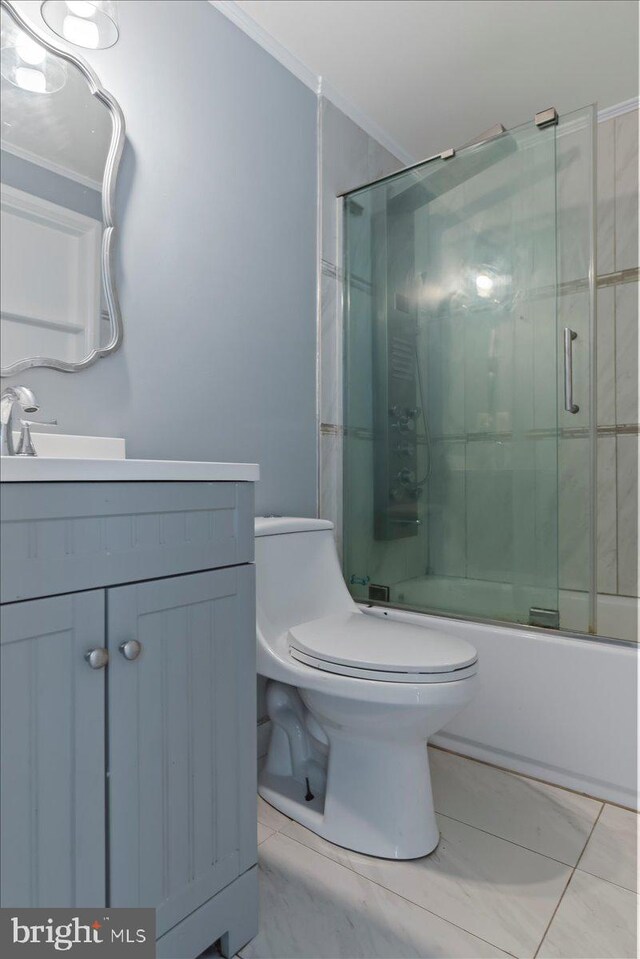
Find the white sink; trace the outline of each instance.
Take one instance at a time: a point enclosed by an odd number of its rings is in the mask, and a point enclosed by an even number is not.
[[[45,431],[46,425],[42,424],[40,428],[33,426],[31,432],[31,436],[38,458],[111,459],[124,459],[126,454],[124,438],[76,435]],[[13,432],[14,443],[17,447],[19,433]]]
[[[156,460],[114,459],[94,459],[11,457],[1,457],[0,474],[1,482],[159,481],[239,481],[256,482],[259,478],[259,465],[249,464]]]
[[[241,481],[254,482],[259,479],[259,467],[255,464],[125,459],[125,439],[105,437],[75,436],[56,433],[31,433],[38,456],[33,457],[1,456],[0,461],[0,479],[4,482],[160,481]]]

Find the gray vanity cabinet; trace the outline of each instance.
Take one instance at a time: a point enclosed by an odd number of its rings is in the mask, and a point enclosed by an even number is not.
[[[155,906],[158,958],[191,959],[220,937],[224,954],[233,954],[257,933],[255,598],[253,555],[253,488],[251,483],[26,483],[4,484],[1,499],[2,631],[1,636],[2,906]]]
[[[244,756],[254,754],[255,721],[249,695],[255,682],[255,651],[238,638],[252,636],[255,628],[253,566],[241,566],[108,590],[109,652],[109,720],[110,872],[111,904],[115,906],[155,906],[158,937],[255,863],[255,782],[246,778]],[[136,658],[126,659],[121,648]]]
[[[89,906],[105,904],[105,739],[104,732],[105,694],[104,669],[91,669],[84,658],[87,649],[104,647],[104,591],[98,590],[7,605],[0,609],[0,701],[2,709],[0,753],[1,875],[1,906]]]

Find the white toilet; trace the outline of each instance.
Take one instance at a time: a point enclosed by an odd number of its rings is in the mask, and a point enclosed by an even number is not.
[[[363,613],[350,596],[341,574],[330,522],[324,520],[269,517],[255,520],[257,596],[257,670],[267,680],[267,711],[273,727],[268,754],[259,774],[259,793],[268,803],[329,841],[358,852],[391,859],[410,859],[425,856],[436,847],[439,836],[434,814],[426,741],[471,701],[476,686],[477,652],[469,643],[433,630]]]

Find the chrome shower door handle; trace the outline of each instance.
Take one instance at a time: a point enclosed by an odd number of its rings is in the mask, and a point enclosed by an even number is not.
[[[564,410],[575,415],[579,410],[579,406],[573,402],[573,352],[572,345],[578,334],[567,326],[564,329]]]

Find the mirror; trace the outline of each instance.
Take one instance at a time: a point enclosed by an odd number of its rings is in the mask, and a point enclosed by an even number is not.
[[[124,122],[119,106],[100,86],[92,70],[82,61],[42,34],[36,32],[6,0],[1,1],[1,212],[0,375],[7,376],[38,365],[73,372],[116,350],[122,340],[122,327],[114,279],[113,248],[113,192],[124,139]]]

